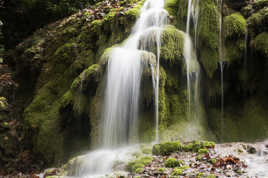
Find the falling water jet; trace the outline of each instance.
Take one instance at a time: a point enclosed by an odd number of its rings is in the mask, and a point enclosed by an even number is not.
[[[186,33],[184,43],[184,56],[186,63],[187,81],[187,85],[188,105],[188,117],[190,117],[191,113],[191,95],[192,91],[191,82],[192,78],[195,79],[194,82],[194,86],[193,90],[194,94],[194,100],[193,98],[195,110],[195,114],[196,118],[199,114],[198,113],[198,105],[197,101],[200,99],[195,97],[199,97],[198,90],[199,92],[199,65],[197,61],[195,51],[192,45],[192,44],[190,36],[190,27],[191,17],[193,18],[195,33],[195,43],[194,47],[196,48],[197,44],[197,39],[198,31],[197,26],[198,28],[199,5],[199,0],[188,0],[187,22],[186,27]],[[196,63],[196,64],[193,68],[192,63]],[[195,76],[196,77],[191,77],[191,76]]]
[[[191,14],[193,19],[194,27],[194,32],[195,30],[194,34],[195,36],[194,40],[195,38],[194,42],[195,46],[194,44],[195,49],[197,49],[198,35],[198,28],[199,12],[199,0],[194,0],[193,4],[192,2],[192,7]]]
[[[221,79],[221,120],[220,125],[221,123],[220,130],[221,128],[220,133],[221,131],[220,135],[221,134],[220,138],[222,142],[223,133],[224,123],[224,62],[222,61],[219,62],[220,67]]]
[[[117,159],[118,155],[122,152],[120,149],[125,146],[130,144],[137,143],[136,139],[138,131],[137,121],[138,117],[139,106],[138,104],[140,92],[140,85],[144,64],[142,59],[144,51],[139,49],[140,43],[140,39],[147,30],[152,27],[161,28],[168,23],[168,14],[166,10],[164,10],[164,0],[147,0],[141,10],[141,14],[136,23],[129,38],[121,45],[112,49],[109,53],[106,67],[107,73],[106,88],[104,96],[104,110],[102,113],[102,123],[100,123],[100,135],[101,149],[95,151],[88,154],[88,156],[83,157],[84,161],[77,168],[76,176],[87,176],[110,173],[112,168],[113,160]],[[156,52],[156,65],[155,70],[152,70],[153,74],[155,99],[155,127],[156,131],[155,140],[159,141],[158,124],[158,108],[159,86],[159,66],[161,41],[160,43],[161,30],[156,30],[156,34],[155,39],[157,51]],[[109,155],[109,160],[101,159],[105,154]],[[151,51],[153,50],[144,48],[143,50]],[[150,63],[151,68],[154,68],[152,63]],[[80,170],[90,170],[88,171],[82,171]]]

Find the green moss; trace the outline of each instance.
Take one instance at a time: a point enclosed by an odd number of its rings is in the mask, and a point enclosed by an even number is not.
[[[165,3],[165,8],[168,12],[170,16],[171,24],[175,25],[178,29],[185,30],[186,26],[187,14],[188,1],[186,0],[166,0]]]
[[[210,174],[205,177],[207,178],[215,178],[217,177],[213,174]]]
[[[253,141],[257,139],[263,139],[267,137],[268,133],[268,128],[267,126],[268,122],[266,118],[267,114],[267,105],[265,100],[261,97],[254,97],[247,100],[241,109],[240,103],[235,106],[234,105],[225,108],[224,120],[224,124],[220,125],[219,120],[214,118],[220,118],[221,113],[220,110],[212,109],[208,112],[208,117],[210,124],[210,126],[214,133],[222,140],[230,142],[237,140],[249,141]],[[220,129],[227,130],[229,132],[220,133]],[[244,130],[248,132],[239,132],[239,130]]]
[[[214,142],[204,141],[194,141],[189,143],[185,145],[184,144],[183,150],[187,151],[198,152],[200,151],[201,153],[202,151],[206,152],[206,150],[209,151],[206,149],[210,148],[214,148],[215,147],[215,143]]]
[[[160,70],[160,75],[159,92],[159,121],[160,129],[166,127],[168,123],[168,109],[166,103],[166,95],[165,90],[166,82],[167,78],[165,70],[161,67]]]
[[[242,37],[244,38],[246,32],[247,24],[245,18],[239,13],[234,13],[228,16],[224,17],[223,27],[224,31],[224,34],[225,38],[232,39],[236,39]]]
[[[172,64],[177,63],[178,60],[182,60],[183,58],[184,40],[184,34],[182,31],[178,30],[173,26],[167,26],[163,32],[161,36],[161,41],[162,45],[161,48],[161,63],[165,63]]]
[[[132,161],[128,163],[127,168],[130,172],[140,173],[143,172],[145,166],[151,163],[153,159],[151,158],[153,157],[146,156],[148,157],[143,157],[137,160]]]
[[[262,9],[263,7],[267,7],[268,5],[268,0],[258,0],[254,3],[253,4],[254,9]]]
[[[150,156],[145,156],[147,157],[143,157],[139,160],[142,164],[146,165],[152,162],[153,158]]]
[[[179,169],[182,169],[184,171],[190,168],[188,165],[183,165],[179,167],[181,168]]]
[[[235,61],[242,61],[244,57],[244,53],[246,46],[245,41],[242,37],[241,39],[233,40],[226,40],[225,43],[225,60],[231,63]]]
[[[196,158],[197,161],[202,161],[202,160],[204,156],[203,154],[199,154]]]
[[[198,154],[208,154],[209,152],[209,150],[207,149],[199,149],[198,152]]]
[[[197,174],[196,177],[197,178],[202,178],[204,175],[205,174],[201,172]]]
[[[152,148],[143,148],[142,151],[142,153],[147,154],[152,154]]]
[[[218,50],[217,49],[205,48],[200,50],[202,51],[201,55],[202,63],[208,76],[210,77],[208,78],[212,78],[214,74],[218,68],[218,64],[219,58]]]
[[[174,152],[181,151],[182,147],[182,144],[178,141],[176,142],[168,142],[160,144],[157,144],[153,146],[153,150],[152,151],[154,155],[168,155]]]
[[[82,72],[73,82],[71,86],[72,91],[76,91],[78,89],[82,87],[83,83],[87,84],[91,82],[91,81],[95,81],[95,82],[99,80],[101,73],[101,68],[99,64],[93,64]],[[82,88],[82,90],[84,89],[86,88]],[[85,87],[88,85],[83,86]]]
[[[210,163],[214,165],[215,163],[216,165],[217,159],[215,158],[213,158],[209,160]]]
[[[263,32],[268,30],[268,8],[266,7],[251,15],[247,20],[250,34],[252,35],[250,36],[256,36],[256,34]]]
[[[201,62],[208,76],[211,78],[218,67],[219,55],[218,56],[219,50],[219,14],[217,5],[215,1],[213,0],[203,0],[201,1],[200,2],[200,13],[199,18],[200,16],[199,23],[200,21],[199,28],[199,41],[198,45],[200,49],[201,58]]]
[[[179,168],[174,168],[172,171],[171,176],[179,176],[183,174],[183,170]]]
[[[179,8],[178,3],[179,5],[179,0],[166,0],[165,3],[165,9],[168,11],[169,15],[176,16],[178,11],[178,6]]]
[[[182,160],[178,160],[175,158],[168,158],[165,162],[165,166],[169,168],[179,167],[183,165],[183,164]]]
[[[166,169],[164,168],[158,168],[158,172],[161,173],[165,173]]]
[[[4,97],[0,97],[0,111],[5,110],[8,108],[8,103],[6,98]]]
[[[136,171],[134,172],[139,174],[143,172],[144,170],[144,168],[138,168],[135,170]]]
[[[99,20],[95,20],[91,22],[91,28],[93,32],[99,32],[100,28],[106,24],[104,23],[108,23],[115,20],[115,18],[119,13],[121,11],[125,9],[122,7],[119,8],[115,9],[111,9],[108,14],[105,15],[103,19]],[[135,18],[139,15],[140,11],[140,7],[141,9],[143,2],[144,4],[144,0],[140,0],[135,6],[124,12],[122,13],[129,18],[129,17],[133,17]]]
[[[146,0],[142,0],[140,1],[139,1],[135,7],[130,9],[124,13],[126,14],[124,15],[133,16],[131,17],[136,17],[140,14],[140,10],[142,6],[145,1]]]
[[[258,52],[267,58],[268,58],[268,33],[266,32],[264,32],[260,34],[255,38],[254,43],[254,48],[256,52]]]

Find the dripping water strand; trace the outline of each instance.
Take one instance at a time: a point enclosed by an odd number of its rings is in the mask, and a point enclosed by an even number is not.
[[[158,33],[156,39],[157,37],[157,75],[156,84],[155,101],[155,130],[156,134],[155,132],[155,142],[158,143],[159,141],[159,85],[160,69],[160,44],[161,46],[160,37],[160,32],[156,32]]]
[[[224,128],[224,63],[225,62],[221,61],[218,63],[220,64],[221,80],[221,120],[220,125],[221,123],[220,130],[221,128],[220,133],[221,131],[220,136],[221,134],[220,138],[222,142],[223,140],[222,136],[223,138]]]
[[[197,46],[198,27],[199,7],[199,0],[188,0],[187,22],[186,27],[186,34],[184,44],[184,55],[186,64],[187,80],[187,85],[188,105],[188,117],[191,116],[191,105],[192,97],[191,99],[192,91],[194,96],[193,100],[194,112],[195,116],[198,116],[198,109],[199,91],[199,66],[198,62],[196,58],[195,50]],[[194,33],[195,37],[194,48],[192,45],[190,34],[190,29],[191,17],[193,18],[194,28]],[[194,85],[193,92],[191,85],[192,81],[190,80],[194,79]]]
[[[155,142],[159,140],[158,106],[159,94],[159,74],[160,52],[161,45],[160,41],[161,29],[167,22],[168,13],[164,8],[164,0],[146,0],[141,10],[141,13],[134,26],[131,34],[123,44],[112,49],[109,53],[106,71],[106,81],[102,116],[99,131],[101,146],[98,150],[91,152],[84,157],[81,164],[76,167],[77,169],[75,176],[80,176],[93,177],[97,174],[104,174],[112,172],[113,163],[121,153],[121,148],[127,145],[137,143],[135,138],[138,136],[138,120],[139,102],[141,79],[144,66],[149,64],[152,69],[153,85],[155,96]],[[155,55],[150,53],[156,46],[157,52]],[[153,59],[156,64],[153,66],[149,59]]]
[[[186,30],[186,34],[187,38],[184,43],[184,49],[186,64],[187,80],[187,87],[188,103],[188,117],[190,116],[191,110],[191,94],[190,77],[190,58],[191,52],[189,48],[189,42],[188,38],[190,38],[190,26],[191,12],[191,8],[192,0],[188,0],[188,4],[187,19]]]

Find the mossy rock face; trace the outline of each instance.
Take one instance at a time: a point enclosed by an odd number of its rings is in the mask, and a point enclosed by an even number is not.
[[[177,29],[173,26],[167,26],[164,30],[161,35],[161,45],[162,43],[161,50],[161,63],[164,63],[172,65],[172,64],[177,63],[178,63],[179,60],[183,60],[184,42],[184,32],[181,31]]]
[[[198,152],[199,154],[199,150],[201,152],[205,151],[203,152],[207,152],[204,150],[210,149],[208,148],[213,148],[215,147],[215,143],[214,142],[204,141],[195,141],[188,143],[184,145],[183,150],[186,151]]]
[[[84,148],[88,149],[90,142],[90,136],[96,126],[97,118],[96,113],[99,106],[100,94],[97,94],[100,87],[99,83],[103,73],[102,66],[97,64],[105,48],[121,42],[129,35],[132,26],[139,13],[139,10],[144,1],[132,1],[130,8],[111,9],[109,13],[101,20],[89,21],[87,19],[88,15],[86,10],[43,28],[36,32],[29,38],[16,47],[17,48],[5,54],[9,64],[15,71],[15,78],[19,84],[18,92],[24,108],[23,116],[27,127],[27,131],[33,135],[33,148],[35,153],[39,154],[43,158],[45,162],[51,165],[56,161],[61,161],[68,158],[69,154],[75,150]],[[78,129],[82,124],[82,130]]]
[[[246,30],[246,21],[243,16],[239,13],[235,13],[228,16],[224,17],[223,28],[225,32],[224,34],[225,38],[232,39],[243,37],[245,36]]]
[[[246,48],[246,43],[245,39],[246,35],[247,25],[246,21],[243,16],[239,13],[234,13],[230,15],[225,17],[224,16],[223,26],[224,40],[225,40],[224,44],[225,48],[223,61],[228,61],[229,65],[230,64],[235,61],[242,60],[244,57],[244,52]]]
[[[173,169],[173,170],[171,174],[173,176],[179,176],[183,174],[183,169],[177,168]]]
[[[219,54],[219,17],[220,16],[216,2],[217,1],[211,0],[202,0],[204,1],[200,1],[200,16],[199,23],[200,21],[199,28],[199,43],[198,43],[200,54],[200,58],[201,64],[204,68],[207,75],[211,78],[212,78],[214,73],[217,69],[218,68]]]
[[[268,7],[264,7],[264,8],[251,15],[247,20],[248,24],[249,31],[251,35],[252,36],[256,36],[256,34],[258,34],[262,32],[268,31]]]
[[[165,3],[165,8],[169,13],[172,26],[173,25],[174,25],[179,29],[184,31],[186,28],[187,15],[188,1],[186,0],[166,0]]]
[[[152,163],[153,159],[152,157],[148,156],[144,157],[143,157],[139,159],[131,161],[128,163],[127,168],[130,172],[135,173],[141,173],[144,169],[145,166],[151,163]]]
[[[180,151],[182,148],[182,144],[178,141],[176,142],[168,142],[160,144],[157,144],[153,146],[152,154],[153,153],[155,155],[168,155],[174,152]]]
[[[179,167],[183,165],[183,161],[182,160],[178,160],[175,158],[168,158],[165,162],[165,166],[169,168]]]
[[[8,103],[6,98],[4,97],[0,97],[0,111],[4,111],[8,109]]]
[[[260,34],[255,38],[254,43],[254,50],[258,53],[265,57],[267,60],[268,58],[268,33],[266,32],[264,32]]]
[[[267,114],[267,105],[265,100],[256,96],[250,98],[244,103],[243,107],[239,107],[240,104],[236,104],[236,106],[225,107],[225,113],[223,119],[223,124],[220,124],[219,118],[220,114],[220,110],[212,109],[208,112],[208,117],[210,126],[216,135],[221,139],[225,141],[235,141],[239,140],[248,141],[253,141],[257,139],[265,139],[268,134],[268,130],[267,123],[268,125]]]
[[[175,17],[177,15],[178,9],[179,5],[178,7],[179,0],[166,0],[165,3],[165,8],[169,13],[169,15],[171,15]]]
[[[225,3],[230,7],[236,10],[239,10],[243,7],[247,5],[247,2],[244,0],[235,0],[237,1],[230,0],[226,0]]]

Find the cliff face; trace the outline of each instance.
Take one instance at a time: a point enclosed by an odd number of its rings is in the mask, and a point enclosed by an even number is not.
[[[100,15],[91,9],[86,9],[69,17],[49,25],[37,31],[30,37],[22,42],[14,50],[6,51],[5,60],[12,72],[12,92],[7,94],[1,92],[0,95],[8,99],[0,99],[0,103],[13,105],[16,109],[3,112],[6,119],[0,120],[1,126],[6,123],[8,127],[13,119],[21,124],[20,132],[26,137],[22,141],[48,164],[52,164],[60,160],[66,159],[77,151],[88,150],[97,142],[97,135],[99,116],[101,110],[102,88],[106,65],[103,59],[110,47],[121,42],[129,35],[143,1],[126,1],[120,2],[107,12],[99,7]],[[194,139],[198,137],[221,138],[226,141],[235,140],[251,140],[264,138],[268,135],[267,104],[267,81],[265,77],[267,69],[268,47],[267,21],[268,15],[267,1],[261,0],[255,2],[241,1],[232,2],[227,0],[223,7],[223,29],[222,33],[223,43],[222,51],[225,64],[223,73],[224,79],[224,111],[223,124],[220,126],[221,110],[221,92],[219,58],[219,26],[220,10],[215,0],[200,0],[200,8],[198,28],[197,55],[198,61],[201,67],[201,87],[198,119],[187,118],[187,97],[186,74],[183,53],[188,0],[166,0],[166,8],[169,12],[171,25],[166,27],[162,35],[159,105],[160,129],[163,139],[169,140],[181,136],[185,139]],[[154,99],[150,76],[144,75],[142,82],[140,133],[141,140],[148,141],[154,136]],[[0,141],[1,164],[5,164],[10,160],[5,160],[11,153],[14,157],[17,153],[10,151],[16,149],[6,146],[12,142],[6,139],[9,127],[3,130],[3,136]],[[224,132],[220,132],[222,126]],[[194,35],[193,29],[190,34]],[[14,94],[14,98],[9,97]]]

